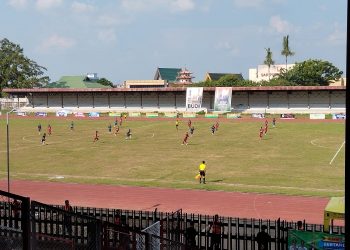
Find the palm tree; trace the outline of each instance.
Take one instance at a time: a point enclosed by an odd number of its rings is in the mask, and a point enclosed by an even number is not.
[[[266,48],[268,49],[265,49],[267,53],[266,56],[264,63],[264,64],[268,66],[268,70],[269,82],[270,80],[270,67],[272,64],[273,66],[275,62],[272,59],[272,50],[271,52],[270,48]]]
[[[285,56],[286,60],[286,73],[287,71],[287,60],[288,56],[293,56],[295,53],[290,50],[289,45],[289,37],[288,35],[283,37],[283,48],[281,52],[282,55]]]

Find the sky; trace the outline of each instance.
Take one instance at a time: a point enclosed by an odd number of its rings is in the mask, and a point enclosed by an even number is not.
[[[247,80],[249,68],[256,68],[264,62],[266,55],[266,48],[271,48],[274,64],[285,64],[285,57],[281,55],[283,37],[289,35],[289,47],[296,54],[288,59],[288,63],[301,62],[308,59],[327,60],[346,74],[346,44],[347,0],[341,0],[76,0],[0,0],[0,39],[6,38],[22,47],[25,55],[47,69],[45,74],[53,81],[57,81],[63,75],[83,75],[87,73],[98,73],[98,77],[104,77],[116,84],[121,83],[126,80],[153,80],[157,67],[172,68],[180,68],[185,67],[193,73],[194,82],[203,81],[206,72],[221,73],[241,73]]]

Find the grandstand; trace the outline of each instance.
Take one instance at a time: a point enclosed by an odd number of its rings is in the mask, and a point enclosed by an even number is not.
[[[182,112],[186,111],[186,87],[169,87],[167,88],[142,88],[130,89],[131,88],[78,89],[44,88],[34,89],[4,89],[3,92],[8,93],[16,104],[18,98],[26,97],[28,100],[27,106],[21,108],[21,111],[30,112],[55,112],[63,108],[68,109],[74,112],[111,112],[115,111],[122,112],[138,112],[142,111],[149,112],[172,112],[177,111]],[[346,86],[282,86],[278,87],[232,87],[232,102],[231,104],[232,112],[253,113],[345,113]],[[215,87],[205,87],[203,91],[202,110],[212,111],[214,107]]]

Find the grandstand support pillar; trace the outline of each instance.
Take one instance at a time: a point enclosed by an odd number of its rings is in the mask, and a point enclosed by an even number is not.
[[[111,108],[110,101],[110,93],[109,92],[107,93],[108,99],[108,104],[109,110]]]
[[[287,91],[287,109],[290,109],[290,93],[291,92]]]
[[[249,110],[250,108],[250,95],[248,91],[247,93],[247,104]]]
[[[126,108],[126,93],[124,91],[123,95],[124,101],[124,108]]]
[[[95,107],[95,103],[94,92],[92,92],[92,105],[94,109]]]
[[[64,107],[63,100],[63,93],[61,93],[61,107],[63,108]]]
[[[215,92],[214,91],[214,95],[210,93],[210,103],[209,108],[212,109],[213,109],[213,105],[215,96]]]
[[[270,93],[271,92],[267,91],[267,109],[269,109],[270,103]]]
[[[157,106],[159,110],[160,108],[159,97],[160,95],[158,91],[157,94]]]
[[[310,91],[308,91],[307,94],[307,99],[308,101],[307,100],[308,109],[310,109]]]
[[[333,108],[331,106],[331,97],[332,91],[327,92],[329,93],[329,109]]]
[[[32,108],[34,108],[34,94],[33,92],[31,96]]]
[[[76,103],[78,109],[79,107],[79,93],[77,93],[76,96]]]
[[[140,93],[140,100],[141,104],[140,102],[141,106],[140,104],[141,109],[143,109],[143,96],[141,91]]]
[[[49,93],[47,93],[46,96],[46,105],[48,109],[49,107]]]
[[[177,107],[177,96],[175,91],[174,96],[174,104],[176,110]]]

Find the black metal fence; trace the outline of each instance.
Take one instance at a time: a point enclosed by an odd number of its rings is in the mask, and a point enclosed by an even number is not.
[[[27,198],[5,192],[0,190],[0,243],[1,249],[138,249],[210,249],[212,241],[212,232],[209,230],[214,218],[212,216],[184,213],[180,210],[173,213],[168,213],[153,211],[137,211],[99,208],[79,207],[73,207],[73,211],[65,211],[62,206],[53,206],[30,200]],[[257,249],[256,236],[264,224],[267,228],[267,233],[272,237],[268,249],[287,249],[288,229],[297,229],[297,223],[278,220],[266,220],[219,217],[221,228],[219,249],[243,249]],[[189,226],[192,221],[196,232],[194,247],[187,246],[186,231]],[[323,225],[308,224],[304,221],[303,225],[305,231],[323,232]],[[331,231],[335,234],[345,234],[344,227],[334,226]]]

